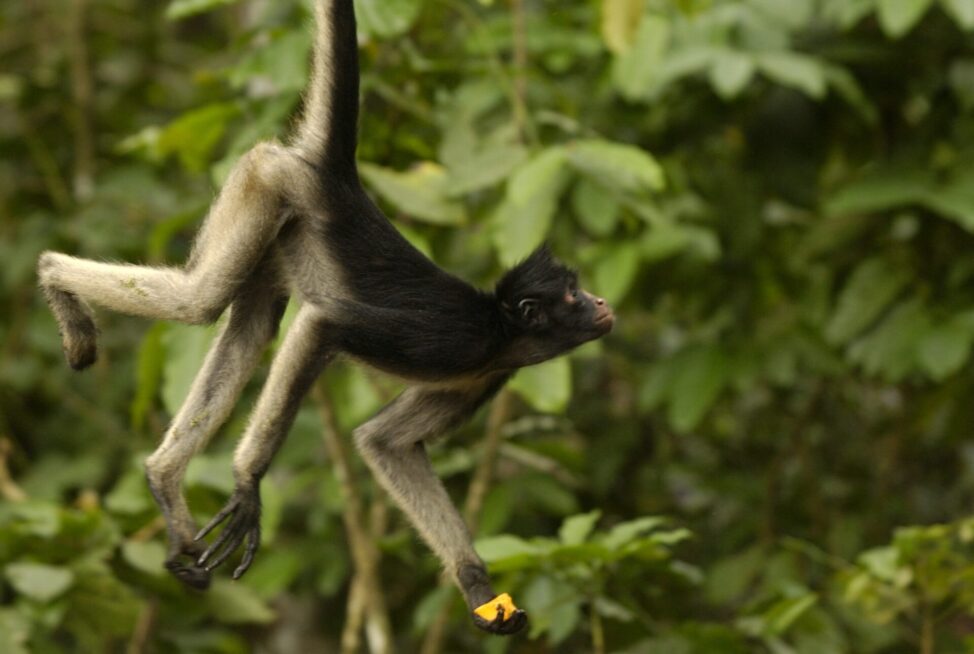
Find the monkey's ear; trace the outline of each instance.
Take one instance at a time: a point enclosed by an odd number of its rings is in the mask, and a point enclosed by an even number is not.
[[[544,321],[544,317],[539,300],[532,298],[526,298],[518,301],[518,314],[520,318],[525,324],[533,326],[540,326]]]

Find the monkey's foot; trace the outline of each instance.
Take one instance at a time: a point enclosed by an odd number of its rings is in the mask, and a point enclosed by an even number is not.
[[[527,623],[527,614],[514,605],[510,595],[504,593],[475,609],[472,615],[475,625],[488,632],[497,635],[511,635],[520,631]]]
[[[192,554],[178,554],[167,559],[164,564],[167,570],[180,581],[184,584],[196,590],[207,590],[210,584],[210,574],[208,570],[200,566],[196,565],[196,560],[201,552],[197,551]]]
[[[93,364],[97,357],[97,329],[90,310],[76,294],[59,289],[54,278],[58,267],[58,258],[65,256],[50,252],[44,252],[39,259],[38,272],[42,289],[49,305],[57,321],[62,339],[62,346],[68,363],[74,370],[82,370]]]
[[[92,365],[97,360],[97,328],[88,310],[74,294],[52,289],[44,289],[52,311],[57,319],[62,340],[62,347],[68,364],[75,370],[82,370]]]
[[[258,489],[237,487],[225,506],[196,536],[195,540],[200,541],[217,526],[229,518],[229,521],[217,539],[198,558],[196,565],[202,567],[208,573],[220,565],[246,540],[246,545],[242,561],[233,573],[233,578],[238,579],[244,574],[251,564],[260,544],[260,523],[261,503]]]

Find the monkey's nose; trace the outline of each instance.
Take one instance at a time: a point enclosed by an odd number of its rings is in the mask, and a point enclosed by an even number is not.
[[[604,299],[600,297],[596,297],[595,300],[595,304],[598,306],[603,306],[605,305],[605,301]]]

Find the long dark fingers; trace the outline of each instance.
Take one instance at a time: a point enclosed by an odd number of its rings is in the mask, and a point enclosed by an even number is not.
[[[209,534],[212,530],[222,522],[229,516],[237,510],[239,504],[235,502],[231,502],[226,505],[198,532],[194,538],[195,541],[199,541]]]
[[[235,570],[233,574],[233,579],[239,579],[249,568],[260,545],[261,533],[259,527],[255,527],[250,530],[247,535],[247,544],[243,558],[240,564]]]
[[[219,566],[240,544],[246,532],[244,526],[248,523],[238,514],[233,517],[217,538],[200,557],[197,564],[205,567],[209,571]],[[217,551],[221,551],[212,561],[208,561]]]

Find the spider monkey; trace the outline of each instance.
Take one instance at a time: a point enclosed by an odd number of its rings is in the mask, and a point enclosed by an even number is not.
[[[497,599],[483,563],[474,550],[468,530],[432,469],[423,443],[463,422],[500,389],[515,369],[544,361],[610,332],[615,316],[604,300],[579,289],[576,275],[542,247],[502,276],[492,292],[479,290],[437,267],[404,239],[364,192],[356,169],[359,69],[353,0],[315,0],[316,34],[310,84],[296,132],[286,144],[262,143],[250,150],[235,166],[202,225],[184,268],[107,264],[46,251],[38,261],[40,285],[58,323],[68,364],[80,371],[95,362],[97,329],[88,302],[125,314],[196,324],[213,323],[229,305],[229,316],[157,450],[144,462],[148,483],[166,521],[169,545],[165,567],[186,585],[205,590],[212,571],[244,544],[242,560],[232,575],[238,579],[251,565],[260,543],[260,481],[285,438],[304,395],[329,361],[341,354],[411,382],[406,391],[354,432],[354,441],[377,480],[403,510],[452,576],[472,611]],[[277,328],[291,292],[303,303],[273,360],[268,377],[233,457],[235,488],[225,507],[201,530],[197,530],[180,486],[189,460],[226,419]],[[500,608],[491,621],[472,613],[476,625],[491,633],[513,634],[526,624],[525,612]],[[224,521],[224,529],[208,548],[201,540]]]

